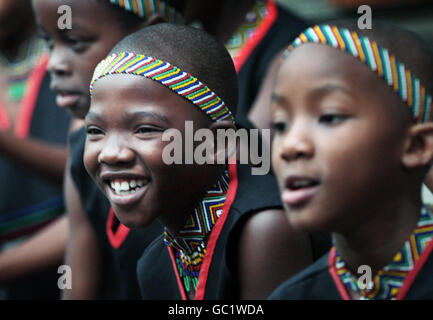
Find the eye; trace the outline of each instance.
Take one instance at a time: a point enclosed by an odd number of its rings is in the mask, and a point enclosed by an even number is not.
[[[324,114],[319,117],[319,123],[321,123],[327,125],[333,125],[338,124],[344,121],[349,118],[349,115],[344,114],[330,113],[326,113],[328,114]]]
[[[88,126],[86,129],[87,136],[89,137],[93,137],[103,135],[103,131],[100,129],[94,126]]]
[[[271,126],[273,130],[277,133],[281,133],[288,129],[288,123],[281,121],[276,121],[278,122],[273,122]]]
[[[67,35],[65,38],[65,41],[70,48],[75,51],[79,53],[83,52],[88,48],[92,41],[92,39],[83,38],[74,36]]]
[[[163,131],[159,128],[154,126],[146,125],[141,125],[143,126],[139,126],[135,131],[136,134],[142,135],[146,135]]]

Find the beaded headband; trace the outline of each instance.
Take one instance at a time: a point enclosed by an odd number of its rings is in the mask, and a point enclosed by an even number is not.
[[[177,12],[175,8],[167,4],[166,4],[165,0],[108,0],[113,4],[119,6],[127,11],[131,12],[144,19],[150,18],[154,14],[158,14],[165,18],[167,22],[176,23],[182,23],[183,19],[181,14]]]
[[[306,43],[311,43],[324,44],[351,54],[360,61],[368,66],[387,82],[387,83],[403,100],[407,104],[418,123],[432,121],[433,113],[433,101],[432,97],[426,90],[419,80],[408,68],[386,49],[375,42],[370,40],[366,37],[360,36],[355,32],[346,29],[328,25],[318,25],[309,28],[298,36],[289,47],[285,54],[285,56],[296,47]]]
[[[113,54],[109,56],[98,64],[95,70],[90,86],[90,94],[92,94],[94,83],[101,78],[111,74],[129,74],[141,76],[158,82],[189,101],[198,107],[215,122],[226,120],[234,122],[234,117],[222,99],[196,78],[190,74],[183,71],[167,62],[161,61],[155,58],[133,53],[122,52]]]

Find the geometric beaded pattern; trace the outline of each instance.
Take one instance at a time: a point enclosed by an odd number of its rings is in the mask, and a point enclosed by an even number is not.
[[[203,83],[189,73],[187,73],[167,62],[162,61],[155,58],[133,53],[122,52],[113,54],[109,56],[98,64],[95,70],[90,86],[90,92],[92,94],[94,83],[99,79],[108,75],[115,74],[130,74],[144,77],[158,82],[189,101],[195,105],[207,115],[212,121],[216,122],[226,120],[234,122],[234,117],[222,99],[219,97]]]
[[[227,169],[217,183],[208,190],[187,221],[183,229],[179,231],[178,236],[173,236],[166,228],[164,232],[164,243],[175,250],[175,259],[179,275],[183,280],[186,291],[189,292],[191,283],[196,290],[201,267],[206,251],[206,242],[209,235],[221,214],[225,202],[229,184],[229,173]]]
[[[251,37],[253,37],[256,33],[257,28],[262,22],[269,15],[269,11],[266,5],[263,1],[255,1],[253,8],[246,14],[243,24],[239,27],[237,31],[230,39],[226,44],[226,48],[230,54],[233,59],[236,59],[240,51]]]
[[[347,29],[329,25],[317,25],[308,29],[299,35],[289,47],[286,54],[295,48],[305,43],[312,43],[325,44],[350,54],[369,67],[381,77],[401,98],[409,107],[414,117],[418,123],[432,121],[433,115],[433,101],[432,97],[426,90],[419,80],[407,67],[385,48],[367,38]]]
[[[108,0],[113,4],[118,6],[144,19],[149,19],[153,14],[158,14],[164,18],[167,22],[174,23],[179,23],[183,22],[182,16],[178,13],[177,13],[176,9],[166,4],[164,0]]]
[[[346,266],[340,255],[335,250],[335,262],[337,273],[343,283],[348,288],[356,292],[360,295],[362,300],[391,300],[395,299],[408,273],[413,269],[415,264],[418,260],[420,255],[430,242],[433,237],[433,216],[431,208],[423,205],[420,218],[415,229],[400,251],[394,257],[391,263],[379,270],[369,287],[361,288],[358,283],[358,278],[349,271]]]

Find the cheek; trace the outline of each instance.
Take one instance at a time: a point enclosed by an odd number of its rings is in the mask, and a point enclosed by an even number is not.
[[[84,165],[86,169],[90,175],[94,175],[97,167],[98,161],[99,149],[96,144],[97,143],[91,142],[86,142],[83,158]]]
[[[277,180],[281,177],[283,173],[282,170],[282,161],[281,157],[282,149],[282,140],[279,136],[275,136],[272,145],[272,156],[271,162],[272,160],[272,166],[273,170],[275,173]]]

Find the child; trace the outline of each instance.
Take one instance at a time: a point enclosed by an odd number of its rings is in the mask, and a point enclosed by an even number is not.
[[[162,140],[163,131],[175,128],[185,136],[185,121],[192,121],[195,131],[206,127],[215,134],[217,129],[234,129],[233,116],[237,102],[237,82],[236,73],[230,56],[223,46],[203,31],[181,26],[159,24],[142,29],[124,39],[112,50],[112,54],[97,66],[91,85],[93,89],[91,107],[85,119],[87,134],[84,161],[87,170],[110,201],[116,215],[123,224],[133,227],[147,226],[157,220],[165,226],[165,232],[146,249],[139,263],[138,274],[143,299],[263,299],[283,280],[312,261],[310,242],[306,235],[287,231],[287,222],[282,214],[277,190],[272,176],[251,176],[251,167],[220,164],[165,165],[162,154],[168,142]]]
[[[430,253],[433,247],[433,217],[431,208],[421,203],[421,186],[433,158],[432,90],[433,80],[433,67],[432,54],[417,37],[394,27],[375,22],[373,30],[359,30],[353,25],[343,24],[315,26],[302,33],[289,49],[287,57],[282,64],[273,94],[272,117],[277,134],[273,143],[273,166],[278,178],[282,200],[286,208],[291,225],[298,230],[319,230],[332,232],[334,245],[330,252],[310,267],[286,282],[271,295],[271,299],[433,299],[432,277],[430,273],[433,263]]]
[[[118,222],[110,209],[109,201],[99,192],[85,170],[82,161],[85,134],[84,130],[79,130],[70,137],[71,156],[69,160],[70,166],[66,174],[65,191],[71,226],[71,233],[65,262],[73,269],[72,290],[64,290],[64,297],[77,299],[96,298],[119,299],[136,299],[140,298],[135,272],[137,260],[146,246],[161,230],[157,223],[144,230],[130,230]],[[40,34],[48,44],[50,57],[49,68],[52,78],[51,88],[57,93],[57,102],[60,107],[67,108],[78,119],[83,118],[89,107],[89,98],[88,88],[92,73],[98,61],[102,59],[117,42],[130,33],[144,26],[163,20],[178,21],[179,16],[173,8],[158,0],[146,2],[144,9],[131,13],[118,6],[120,1],[96,0],[87,1],[81,0],[62,1],[58,0],[33,0],[33,4],[38,20]],[[72,29],[59,29],[57,23],[59,18],[58,9],[60,5],[69,5],[72,11]]]
[[[6,0],[0,4],[0,181],[2,181],[0,207],[0,283],[5,286],[0,287],[0,299],[54,299],[59,297],[57,282],[58,277],[56,264],[60,263],[63,256],[61,251],[66,245],[66,240],[46,243],[42,246],[35,245],[33,240],[38,237],[40,231],[45,230],[54,226],[66,229],[66,220],[60,217],[64,212],[64,207],[61,183],[67,155],[65,146],[70,119],[66,112],[56,108],[49,86],[49,79],[46,71],[47,59],[42,41],[36,38],[34,18],[29,0],[20,1]],[[38,258],[30,257],[34,251],[38,253]],[[45,254],[49,251],[55,253]]]

